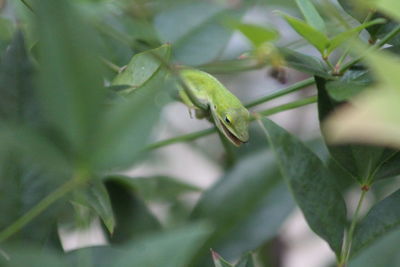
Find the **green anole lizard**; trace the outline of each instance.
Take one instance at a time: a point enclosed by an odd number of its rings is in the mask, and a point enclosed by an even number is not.
[[[182,69],[180,73],[181,78],[190,92],[190,97],[183,87],[179,90],[179,94],[182,100],[190,109],[194,109],[197,118],[211,118],[217,128],[230,142],[236,146],[240,146],[242,143],[246,143],[249,139],[248,128],[250,114],[248,110],[244,107],[238,98],[227,89],[213,76],[205,72],[193,69]],[[201,106],[193,104],[196,102],[201,104]]]

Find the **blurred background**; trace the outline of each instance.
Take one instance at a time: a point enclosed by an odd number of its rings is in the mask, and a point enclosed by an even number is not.
[[[65,181],[76,168],[92,161],[88,157],[95,153],[94,176],[105,177],[105,189],[109,195],[116,222],[107,217],[107,205],[96,191],[91,198],[72,193],[66,202],[51,207],[43,216],[13,240],[17,247],[23,242],[32,242],[40,248],[34,235],[47,234],[45,245],[56,235],[63,250],[73,252],[80,248],[111,244],[120,245],[163,229],[178,229],[191,220],[222,217],[218,223],[226,225],[227,232],[215,236],[207,245],[233,263],[246,251],[254,251],[257,266],[306,267],[334,266],[335,256],[326,242],[311,231],[276,169],[265,135],[256,122],[250,125],[250,141],[239,148],[226,147],[216,133],[185,142],[178,142],[143,152],[130,147],[144,145],[144,136],[121,135],[106,128],[104,136],[97,137],[98,128],[87,129],[87,136],[79,141],[74,127],[85,120],[80,117],[75,125],[67,107],[66,115],[53,115],[62,112],[63,101],[70,101],[77,111],[87,110],[88,121],[107,122],[108,118],[96,115],[103,112],[94,103],[98,93],[89,93],[82,97],[78,94],[71,96],[49,89],[39,93],[42,98],[44,124],[38,123],[41,135],[51,141],[71,168],[58,167],[58,160],[44,155],[49,152],[41,146],[32,146],[31,153],[22,151],[29,159],[22,160],[30,172],[9,170],[17,164],[7,156],[18,142],[3,137],[2,162],[2,186],[0,196],[2,216],[6,217],[0,224],[4,228]],[[272,52],[275,47],[286,47],[305,54],[318,57],[318,51],[311,47],[274,11],[279,10],[300,18],[301,14],[294,0],[197,0],[69,0],[69,4],[40,4],[26,0],[1,0],[0,47],[3,63],[17,32],[21,32],[34,78],[30,82],[36,87],[54,88],[54,86],[90,87],[92,81],[106,88],[111,87],[115,77],[131,60],[133,56],[168,43],[172,45],[171,63],[195,67],[212,73],[245,104],[278,91],[313,76],[282,64],[273,64],[274,60],[254,57],[257,52],[253,44],[237,27],[237,23],[256,24],[278,35],[268,43]],[[177,90],[166,82],[152,86],[158,88],[151,99],[133,100],[139,107],[141,102],[149,106],[137,111],[136,115],[125,115],[124,121],[136,129],[149,129],[141,134],[151,139],[145,141],[149,144],[211,128],[210,121],[191,118],[187,107],[173,98]],[[320,132],[317,105],[312,104],[281,112],[268,117],[301,139],[328,165],[331,161]],[[332,34],[341,31],[343,21],[349,25],[359,24],[334,0],[313,1]],[[250,108],[251,112],[265,110],[317,94],[312,84],[304,89]],[[394,191],[400,186],[400,178],[379,181],[366,199],[365,211],[373,203]],[[357,203],[358,186],[344,171],[340,185],[351,215]],[[257,176],[264,177],[268,193],[260,194],[257,204],[251,202],[243,204],[239,201],[258,194]],[[36,229],[48,217],[57,222],[47,227],[51,233]],[[60,179],[32,178],[43,170],[57,175]],[[96,51],[97,63],[81,63],[89,59],[90,50]],[[365,253],[353,266],[385,266],[381,265],[360,265],[368,260]],[[13,130],[17,137],[31,140],[31,135],[24,130],[20,133]],[[4,177],[11,174],[21,178],[17,186]],[[103,98],[119,103],[119,95],[113,92]],[[11,72],[1,75],[2,89],[6,85]],[[112,144],[122,149],[120,154],[110,153]],[[109,149],[103,154],[94,152],[100,146]],[[82,153],[75,154],[74,143],[82,147]],[[207,258],[211,262],[211,255],[206,252],[196,259]],[[207,260],[198,260],[198,266],[208,266]],[[8,249],[1,247],[5,258],[10,257]],[[115,233],[110,235],[107,230],[115,224]],[[366,31],[360,35],[366,40],[370,37]],[[84,164],[77,164],[86,156],[89,160]],[[4,97],[0,103],[5,107],[8,98]],[[86,39],[82,37],[89,32],[95,33]],[[123,141],[112,143],[108,137]],[[389,240],[394,244],[400,240],[397,233],[397,239]],[[60,51],[67,51],[66,56],[60,56]],[[6,143],[14,144],[12,149],[7,147]],[[36,156],[40,163],[30,160]],[[155,110],[149,116],[146,110]],[[47,104],[57,98],[52,106]],[[99,209],[93,201],[101,204]],[[128,177],[136,182],[127,182]],[[62,48],[51,50],[52,46]],[[53,171],[46,164],[54,166]]]

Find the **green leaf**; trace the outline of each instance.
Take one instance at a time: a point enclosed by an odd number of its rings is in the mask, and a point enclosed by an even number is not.
[[[152,266],[175,267],[183,267],[187,265],[192,257],[208,236],[210,232],[210,227],[206,224],[197,223],[186,226],[179,229],[150,236],[129,246],[126,250],[124,254],[114,261],[114,265],[122,267],[135,266]]]
[[[151,131],[158,119],[161,109],[169,100],[168,89],[170,85],[166,80],[168,73],[164,68],[159,68],[145,84],[130,94],[122,101],[116,103],[106,112],[101,126],[97,134],[95,143],[98,144],[97,148],[93,156],[94,165],[101,169],[120,169],[129,167],[134,161],[145,154],[144,148],[150,140]],[[160,50],[168,50],[160,53],[168,57],[170,46],[163,46]],[[154,62],[149,62],[153,66]],[[168,61],[167,58],[162,59]],[[142,66],[146,69],[148,67]]]
[[[161,229],[161,225],[157,219],[148,208],[138,192],[137,193],[136,188],[127,186],[127,179],[123,180],[119,178],[110,177],[105,180],[105,184],[110,198],[113,212],[115,214],[116,226],[112,235],[109,235],[109,239],[112,244],[116,244],[125,243],[139,238],[144,235]]]
[[[115,220],[110,200],[109,196],[105,187],[101,181],[97,180],[92,180],[82,191],[78,200],[79,203],[92,208],[95,212],[101,219],[105,225],[108,231],[112,234],[114,230],[115,224]]]
[[[0,258],[0,265],[4,267],[24,267],[28,266],[33,267],[47,267],[56,266],[65,267],[69,266],[62,256],[62,254],[54,251],[33,246],[25,243],[24,245],[20,244],[19,246],[7,247],[2,251],[2,255]]]
[[[24,37],[22,32],[17,32],[8,48],[2,57],[0,68],[0,120],[11,120],[17,122],[26,122],[30,123],[37,120],[38,105],[34,89],[33,90],[32,80],[33,68],[26,51]]]
[[[112,86],[128,86],[128,89],[120,90],[122,91],[118,92],[124,95],[128,94],[142,86],[150,79],[152,78],[161,67],[163,63],[161,60],[165,60],[169,58],[170,50],[170,45],[163,45],[163,46],[134,55],[128,64],[115,78],[112,83]]]
[[[331,79],[333,78],[329,73],[325,65],[322,61],[317,58],[303,54],[287,48],[279,48],[280,53],[284,56],[286,63],[291,67],[299,71],[326,78],[327,79]]]
[[[339,78],[341,79],[326,82],[326,88],[328,92],[330,97],[334,100],[338,102],[348,100],[358,94],[372,85],[373,81],[369,71],[363,68],[353,68],[347,71],[346,71],[344,75]]]
[[[306,220],[313,231],[328,242],[333,251],[338,255],[341,250],[346,220],[346,207],[343,198],[332,182],[330,176],[331,174],[316,155],[311,152],[305,145],[270,120],[264,119],[263,123],[266,129],[268,138],[276,154],[281,170],[283,176],[287,182],[296,201],[303,213]]]
[[[376,19],[366,23],[360,25],[356,27],[341,33],[332,38],[329,45],[327,49],[327,55],[331,54],[334,50],[345,42],[351,40],[351,38],[355,36],[362,30],[371,26],[384,23],[387,21],[381,18],[380,19]]]
[[[236,267],[255,267],[254,260],[253,262],[253,257],[251,253],[247,253],[247,254],[243,256],[235,266]]]
[[[377,0],[371,1],[371,0],[368,2],[378,9],[397,20],[398,21],[400,21],[400,2],[396,0]]]
[[[297,33],[303,37],[321,53],[321,55],[324,55],[326,49],[329,45],[330,41],[326,35],[308,24],[301,20],[283,13],[279,12]]]
[[[154,21],[154,25],[160,37],[163,42],[171,43],[174,48],[174,57],[177,62],[189,65],[200,65],[211,61],[217,57],[228,42],[233,32],[232,30],[223,26],[223,18],[227,16],[235,17],[239,17],[236,11],[223,10],[220,6],[205,2],[193,2],[177,5],[158,14],[157,14]]]
[[[43,0],[35,1],[36,27],[40,40],[38,44],[40,72],[40,97],[44,115],[50,123],[49,127],[61,134],[61,139],[67,141],[69,150],[77,158],[87,163],[94,148],[93,137],[98,130],[98,126],[101,121],[102,110],[104,110],[105,90],[103,86],[102,70],[95,31],[88,27],[89,23],[83,19],[73,7],[71,1],[59,0],[61,1]]]
[[[279,33],[274,29],[270,29],[265,27],[253,24],[241,23],[236,24],[238,25],[234,25],[234,28],[238,30],[251,41],[254,47],[258,47],[266,42],[274,41],[275,40],[279,37]]]
[[[301,11],[306,20],[308,24],[321,32],[326,32],[326,27],[324,21],[320,15],[311,1],[312,0],[296,0],[296,3]]]
[[[4,229],[13,223],[45,197],[58,187],[62,179],[54,179],[53,173],[46,173],[35,165],[29,164],[17,157],[15,153],[10,152],[7,157],[1,157],[0,176],[0,210],[8,216],[1,216],[0,221],[0,229]],[[57,228],[57,217],[63,209],[64,205],[64,201],[58,201],[39,217],[33,219],[31,222],[10,238],[9,242],[32,244],[42,247],[49,247],[62,251],[61,243],[58,237]]]
[[[154,201],[162,202],[174,200],[179,196],[185,193],[192,192],[198,192],[202,190],[197,187],[167,176],[136,177],[132,177],[124,176],[118,175],[120,176],[111,176],[106,178],[106,181],[110,179],[114,181],[118,181],[137,193],[141,198],[147,202]]]
[[[215,267],[232,267],[234,266],[222,258],[218,253],[212,250],[211,250],[213,262]]]
[[[372,207],[372,208],[359,224],[356,229],[353,240],[352,244],[352,248],[353,254],[357,253],[363,248],[371,244],[383,236],[396,229],[399,229],[400,223],[400,211],[399,207],[400,199],[400,190],[398,190],[392,194]]]
[[[283,222],[292,210],[294,204],[290,194],[283,183],[273,157],[272,153],[263,151],[242,158],[235,167],[224,176],[212,187],[205,192],[195,208],[191,217],[193,219],[208,219],[216,225],[216,229],[212,237],[204,247],[204,251],[211,247],[223,254],[229,260],[234,259],[239,255],[250,250],[254,250],[277,234]],[[202,262],[201,267],[207,264]]]
[[[366,267],[389,266],[399,266],[400,263],[399,250],[398,246],[400,242],[400,230],[396,230],[396,231],[390,234],[375,242],[361,253],[352,259],[349,263],[349,267]]]
[[[380,169],[382,164],[388,161],[392,156],[394,152],[393,150],[375,146],[368,145],[350,144],[352,143],[344,145],[328,144],[329,151],[332,156],[340,166],[351,174],[358,182],[362,184]],[[327,92],[326,85],[327,81],[316,76],[316,80],[318,92],[318,108],[320,123],[322,123],[341,103],[330,97]],[[357,79],[357,75],[360,74],[357,69],[353,73],[351,68],[350,73],[348,77]],[[326,136],[325,130],[322,135]]]
[[[169,267],[182,267],[187,266],[190,260],[196,251],[202,244],[210,232],[210,225],[202,223],[193,223],[193,224],[182,226],[179,229],[167,231],[149,235],[139,240],[115,248],[111,246],[104,246],[84,248],[69,252],[67,255],[71,264],[68,266],[75,266],[84,262],[88,262],[88,266],[105,267],[109,266],[128,267],[156,266]]]

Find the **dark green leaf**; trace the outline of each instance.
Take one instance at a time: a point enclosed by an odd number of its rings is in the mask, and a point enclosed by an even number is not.
[[[282,223],[287,217],[293,207],[293,202],[289,193],[281,181],[279,173],[272,154],[262,151],[255,154],[245,157],[215,185],[204,193],[201,199],[193,211],[192,218],[206,218],[212,221],[216,226],[216,230],[212,238],[206,245],[205,250],[211,247],[222,253],[229,260],[233,259],[245,252],[255,249],[268,240],[274,237],[277,233]]]
[[[389,155],[385,161],[383,161],[381,166],[375,175],[376,179],[386,178],[393,177],[400,174],[400,152],[396,151],[397,152],[393,152],[393,154]]]
[[[356,253],[362,249],[362,248],[371,244],[378,239],[392,231],[399,228],[400,224],[400,211],[399,207],[400,199],[400,190],[398,190],[392,194],[372,207],[372,208],[359,224],[356,229],[352,245],[353,253]]]
[[[23,34],[17,31],[12,42],[9,46],[2,58],[0,66],[0,120],[11,120],[20,122],[24,121],[29,122],[35,120],[35,116],[38,110],[38,107],[32,84],[32,80],[33,68],[27,54]]]
[[[24,267],[28,266],[33,267],[50,267],[54,266],[65,267],[69,266],[66,262],[62,257],[61,253],[57,253],[51,250],[47,250],[30,245],[25,243],[25,244],[20,246],[7,248],[3,249],[0,258],[0,265],[6,267]]]
[[[365,89],[371,86],[373,82],[368,70],[362,68],[358,69],[352,69],[348,71],[342,76],[341,76],[339,80],[328,81],[326,84],[326,88],[331,98],[336,101],[343,101],[348,100],[356,95]]]
[[[400,266],[399,248],[398,246],[400,242],[400,229],[380,239],[362,252],[349,262],[349,267],[366,267],[389,266]]]
[[[194,2],[178,5],[162,12],[155,17],[155,26],[162,41],[172,43],[174,50],[175,59],[180,63],[191,65],[199,65],[209,62],[217,57],[226,45],[233,31],[230,29],[222,26],[222,19],[228,15],[236,17],[238,16],[232,11],[225,10],[218,6],[205,2]]]
[[[112,234],[115,226],[115,220],[109,196],[102,182],[98,180],[94,180],[89,182],[89,183],[82,191],[79,198],[75,200],[85,206],[92,208],[95,212],[102,220],[106,227],[108,231]]]
[[[98,130],[97,126],[101,118],[105,93],[103,82],[101,64],[93,29],[89,28],[87,23],[72,6],[71,1],[39,0],[34,7],[36,13],[37,29],[40,40],[38,44],[40,71],[40,97],[44,114],[53,128],[67,140],[70,151],[80,160],[87,161],[94,147],[93,136]]]
[[[375,175],[378,171],[381,172],[380,177],[381,179],[384,171],[380,169],[384,163],[389,161],[392,156],[394,155],[395,151],[381,147],[365,145],[346,144],[348,145],[328,145],[328,148],[332,157],[337,163],[354,177],[358,181],[362,183],[371,178],[371,175]],[[327,92],[327,81],[316,76],[316,80],[318,91],[318,109],[320,122],[323,122],[326,117],[338,107],[341,103],[332,98]],[[349,82],[358,81],[362,83],[370,83],[368,76],[364,76],[363,69],[354,68],[349,70],[349,73],[343,78],[345,82]],[[395,171],[398,168],[394,168]]]
[[[0,210],[7,216],[1,216],[0,221],[0,229],[4,229],[13,223],[59,186],[61,178],[55,180],[51,173],[44,173],[41,169],[26,163],[16,157],[15,153],[10,153],[7,158],[2,158],[2,163],[0,167]],[[33,220],[13,236],[11,236],[10,241],[30,243],[40,246],[55,248],[61,250],[61,246],[57,232],[57,217],[62,210],[64,202],[60,200],[39,217]]]
[[[263,122],[267,131],[267,135],[272,145],[277,157],[281,170],[282,174],[288,183],[292,193],[296,201],[303,213],[311,229],[321,237],[326,240],[338,256],[341,250],[346,220],[346,207],[343,198],[332,182],[330,176],[331,174],[316,155],[311,152],[304,144],[296,139],[283,129],[278,126],[270,120],[264,119]]]
[[[105,182],[106,187],[111,201],[112,209],[115,215],[116,226],[113,234],[109,236],[110,243],[124,243],[141,237],[145,234],[156,231],[161,229],[161,225],[156,218],[151,212],[134,188],[126,186],[126,182],[118,178],[108,178]]]
[[[119,267],[144,266],[182,267],[187,266],[189,261],[197,250],[204,242],[210,232],[209,226],[205,224],[201,224],[197,223],[175,230],[155,235],[148,237],[129,246],[124,255],[115,260],[114,265]]]
[[[317,58],[303,54],[287,48],[280,48],[279,51],[284,57],[287,64],[291,67],[299,71],[326,78],[327,79],[332,79],[332,76],[328,72],[323,62]]]
[[[199,192],[200,188],[183,182],[173,178],[165,176],[139,177],[116,176],[112,176],[107,178],[121,183],[130,188],[134,191],[144,200],[148,202],[151,201],[169,201],[174,200],[180,195],[184,193],[193,192]]]
[[[312,0],[296,0],[296,2],[298,6],[306,20],[308,24],[321,32],[326,32],[326,27],[324,21],[320,15],[311,1]]]

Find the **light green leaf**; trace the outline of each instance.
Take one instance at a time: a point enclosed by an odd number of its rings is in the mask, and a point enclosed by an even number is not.
[[[303,21],[294,17],[288,15],[281,12],[279,12],[291,26],[295,31],[303,37],[312,45],[323,55],[324,55],[325,50],[329,45],[330,41],[326,35]]]
[[[276,30],[253,24],[240,23],[236,25],[234,25],[234,28],[238,30],[251,41],[254,46],[254,47],[258,47],[266,42],[274,41],[275,40],[279,37],[279,33]]]
[[[378,239],[396,229],[400,229],[400,211],[399,207],[400,199],[400,190],[398,190],[392,194],[372,207],[372,208],[359,224],[356,229],[353,240],[352,245],[352,250],[354,254],[358,252],[363,248],[371,244]]]
[[[306,220],[313,231],[328,242],[333,251],[338,255],[341,250],[346,220],[346,207],[343,198],[332,182],[331,174],[318,157],[309,150],[305,145],[283,129],[278,126],[270,120],[264,119],[262,122],[266,129],[267,136],[276,154],[281,170],[281,172],[287,182],[296,201],[303,213]]]
[[[400,2],[396,0],[375,0],[371,1],[371,0],[369,2],[378,9],[397,20],[398,21],[400,21]]]
[[[120,90],[119,93],[126,95],[137,89],[142,86],[150,79],[151,79],[163,64],[158,57],[159,57],[163,60],[169,59],[170,49],[170,45],[163,45],[163,46],[134,55],[128,64],[115,78],[112,83],[112,86],[122,86],[126,85],[129,88],[122,90]]]
[[[125,100],[115,103],[105,114],[102,124],[98,132],[95,143],[98,144],[97,148],[93,156],[94,165],[99,168],[104,169],[129,167],[139,157],[144,155],[144,149],[150,138],[151,131],[158,118],[163,105],[169,101],[168,88],[170,83],[166,82],[167,70],[163,68],[159,68],[143,86],[126,96]],[[161,54],[168,56],[163,60],[168,61],[168,58],[170,46],[163,46],[162,48],[168,50]],[[152,66],[154,62],[149,62]],[[150,72],[153,69],[149,68]]]
[[[312,0],[296,0],[296,3],[301,11],[306,20],[308,24],[321,32],[326,32],[326,27],[324,21],[320,15],[311,1]]]
[[[353,37],[357,35],[360,31],[371,26],[379,24],[385,23],[386,19],[375,19],[375,20],[362,24],[356,27],[341,33],[332,38],[329,45],[327,49],[327,55],[331,54],[334,50],[345,42],[351,40],[351,37]]]

